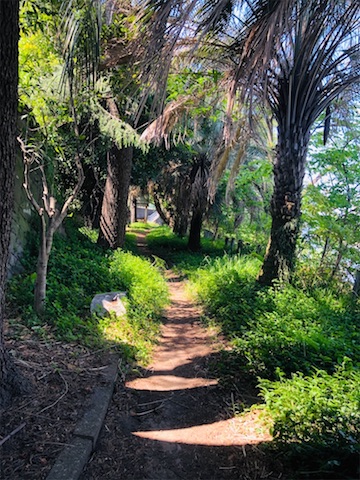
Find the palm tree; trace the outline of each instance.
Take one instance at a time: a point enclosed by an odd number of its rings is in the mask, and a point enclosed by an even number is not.
[[[209,0],[203,3],[200,30],[217,34],[211,41],[233,65],[229,91],[228,116],[225,137],[231,138],[231,114],[237,92],[242,91],[241,100],[247,99],[251,113],[253,102],[266,101],[277,123],[277,145],[273,168],[274,174],[274,191],[271,203],[272,229],[266,255],[259,277],[259,283],[269,285],[275,280],[288,281],[294,268],[296,247],[301,215],[301,198],[308,145],[313,124],[322,113],[326,112],[325,130],[328,131],[331,104],[343,91],[356,83],[360,77],[359,50],[360,4],[359,0],[247,0],[235,2],[215,2]],[[222,27],[227,26],[229,35]]]
[[[296,244],[299,232],[301,213],[301,199],[307,152],[312,126],[321,113],[325,111],[328,121],[330,116],[330,105],[343,91],[360,79],[359,49],[359,25],[360,3],[356,1],[339,1],[299,0],[294,2],[283,23],[286,28],[275,43],[276,50],[260,83],[254,87],[256,91],[265,96],[277,122],[277,135],[278,139],[273,169],[274,173],[274,190],[271,202],[271,211],[272,221],[271,234],[264,262],[259,278],[259,283],[269,285],[275,279],[285,282],[289,279],[294,268]]]

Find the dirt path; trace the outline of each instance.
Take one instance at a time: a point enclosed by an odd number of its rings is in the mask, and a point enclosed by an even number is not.
[[[172,305],[166,310],[161,339],[155,352],[152,364],[145,370],[119,384],[105,422],[98,448],[82,477],[84,479],[140,480],[145,479],[161,480],[184,479],[188,480],[203,479],[238,479],[251,480],[281,478],[272,473],[273,468],[265,456],[256,445],[269,439],[268,434],[260,431],[256,419],[256,414],[251,414],[245,419],[234,418],[231,412],[231,392],[219,386],[216,378],[210,378],[208,371],[208,361],[216,352],[216,341],[199,323],[199,312],[186,295],[184,283],[170,272],[168,278]]]

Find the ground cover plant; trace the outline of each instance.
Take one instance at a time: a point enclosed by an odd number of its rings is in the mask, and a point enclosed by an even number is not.
[[[272,429],[277,445],[287,445],[288,451],[294,449],[301,458],[307,451],[307,468],[298,464],[304,478],[338,478],[339,472],[345,479],[356,473],[360,439],[358,427],[360,407],[360,325],[359,304],[348,293],[328,287],[301,288],[290,285],[276,288],[260,288],[255,279],[261,263],[257,257],[245,257],[227,257],[210,260],[191,276],[191,287],[213,321],[219,325],[232,343],[231,361],[225,362],[225,369],[236,369],[256,380],[265,403],[262,407],[272,425]]]
[[[174,269],[177,273],[188,274],[201,266],[205,258],[211,258],[221,256],[225,253],[225,242],[222,240],[215,240],[208,238],[201,238],[201,251],[196,253],[188,251],[188,241],[187,237],[181,237],[173,233],[170,228],[164,225],[156,227],[150,230],[146,237],[148,245],[152,252],[166,260],[169,266]]]
[[[88,229],[77,230],[73,225],[68,224],[65,236],[56,236],[54,244],[54,253],[49,265],[48,284],[48,295],[45,312],[42,317],[37,316],[33,308],[33,290],[36,277],[34,271],[36,258],[33,257],[36,250],[34,238],[29,244],[29,248],[23,260],[23,272],[12,279],[9,285],[8,303],[17,308],[9,313],[12,317],[17,316],[28,326],[39,333],[45,335],[48,325],[52,327],[53,333],[59,338],[95,347],[104,346],[112,346],[120,350],[129,359],[136,359],[141,362],[147,361],[159,330],[159,318],[168,298],[166,283],[158,269],[151,265],[149,261],[136,256],[130,250],[135,251],[135,235],[128,236],[128,250],[106,251],[95,244],[96,233]],[[124,318],[108,317],[101,319],[90,315],[89,307],[93,296],[98,293],[117,290],[126,291],[127,314]]]

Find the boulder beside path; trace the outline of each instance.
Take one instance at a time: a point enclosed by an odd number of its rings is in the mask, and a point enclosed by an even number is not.
[[[125,292],[107,292],[95,295],[91,302],[90,309],[91,313],[102,317],[109,313],[114,312],[118,316],[124,316],[126,313],[126,308],[122,299],[127,296]]]

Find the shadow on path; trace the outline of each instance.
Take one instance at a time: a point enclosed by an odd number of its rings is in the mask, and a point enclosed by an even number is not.
[[[139,370],[137,375],[127,379],[124,385],[119,383],[106,419],[98,449],[83,475],[83,480],[98,479],[137,479],[165,479],[208,480],[227,479],[252,480],[281,478],[275,472],[271,461],[256,445],[272,440],[269,434],[261,425],[256,410],[241,418],[233,416],[231,393],[223,389],[216,378],[209,377],[208,362],[216,354],[220,344],[199,322],[200,311],[187,297],[184,284],[169,271],[169,284],[171,304],[165,313],[162,335],[151,364],[146,370]]]

